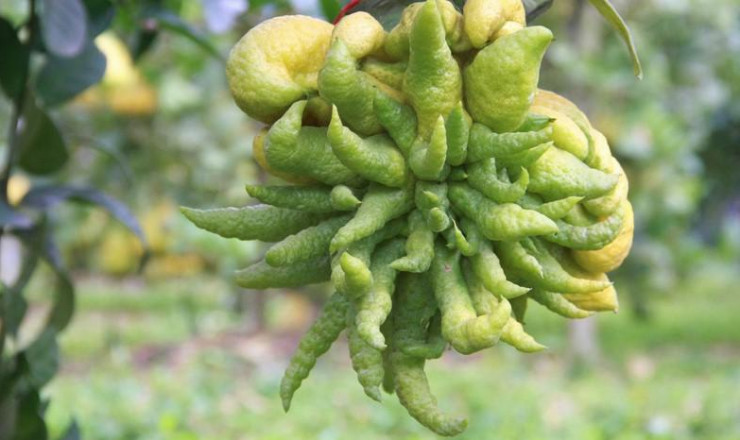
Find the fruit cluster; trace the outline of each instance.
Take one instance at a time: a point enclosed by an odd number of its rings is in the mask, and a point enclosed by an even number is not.
[[[234,101],[250,116],[270,125],[254,139],[254,157],[265,170],[295,185],[247,186],[248,193],[262,204],[238,208],[203,210],[183,208],[184,214],[197,226],[225,237],[275,242],[263,259],[235,274],[238,285],[256,289],[291,287],[330,281],[335,292],[299,345],[282,381],[281,394],[286,411],[294,394],[315,363],[345,328],[348,332],[350,359],[366,395],[380,401],[380,388],[393,392],[416,420],[440,435],[455,435],[463,431],[468,421],[444,414],[437,406],[423,370],[426,360],[440,357],[448,346],[465,355],[505,342],[527,353],[544,348],[524,331],[522,323],[528,299],[568,318],[583,318],[596,311],[617,310],[616,293],[605,273],[619,266],[630,248],[633,226],[627,179],[604,138],[573,103],[554,93],[537,89],[541,60],[553,36],[544,26],[526,27],[524,10],[519,0],[468,0],[461,13],[447,0],[429,0],[407,6],[396,26],[388,32],[367,12],[346,15],[336,26],[310,17],[288,16],[271,19],[250,30],[233,49],[226,69]]]

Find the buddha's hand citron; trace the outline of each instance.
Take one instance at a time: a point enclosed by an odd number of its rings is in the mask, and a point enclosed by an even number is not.
[[[565,318],[584,318],[596,311],[617,310],[616,292],[605,273],[616,269],[629,253],[634,227],[626,176],[605,140],[572,101],[537,87],[541,61],[554,36],[546,27],[526,27],[524,11],[519,0],[469,0],[461,12],[447,0],[429,0],[407,6],[398,25],[387,32],[369,13],[346,15],[336,26],[304,15],[272,18],[251,29],[233,48],[226,67],[229,84],[237,105],[250,116],[268,125],[254,140],[255,159],[270,174],[294,185],[247,186],[248,194],[261,203],[246,207],[208,210],[183,209],[184,214],[199,227],[229,238],[275,242],[262,260],[236,273],[238,285],[261,289],[331,282],[333,293],[318,319],[301,341],[282,381],[281,396],[286,410],[303,379],[344,328],[348,329],[350,357],[364,391],[373,399],[381,400],[381,388],[396,394],[411,416],[438,434],[452,436],[464,431],[467,420],[445,414],[437,405],[424,372],[425,361],[439,357],[447,346],[465,355],[505,342],[526,353],[545,348],[526,333],[521,322],[529,298]]]

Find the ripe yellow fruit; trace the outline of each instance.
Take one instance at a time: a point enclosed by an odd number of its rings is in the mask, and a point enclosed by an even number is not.
[[[583,310],[599,312],[597,311],[610,311],[617,312],[619,308],[617,293],[612,284],[605,289],[598,291],[581,294],[563,294],[563,296],[577,307]]]
[[[124,42],[109,31],[98,36],[95,40],[95,44],[105,56],[107,61],[105,72],[101,84],[86,91],[76,98],[76,102],[93,109],[102,106],[107,106],[116,114],[128,116],[145,116],[153,114],[156,110],[158,105],[157,91],[151,86],[137,68]]]
[[[634,230],[634,215],[632,206],[629,202],[625,200],[625,212],[623,226],[617,237],[613,241],[603,248],[598,250],[584,251],[573,251],[573,256],[576,262],[582,267],[588,271],[593,272],[609,272],[620,266],[628,254],[632,245]]]
[[[121,115],[132,116],[144,116],[153,114],[157,107],[157,98],[156,91],[146,83],[141,82],[133,85],[113,88],[107,90],[107,103],[114,113]]]
[[[177,211],[174,205],[169,200],[165,200],[158,203],[152,208],[145,213],[141,219],[141,223],[144,234],[147,239],[150,253],[154,255],[161,255],[170,252],[172,247],[175,242],[175,236],[172,230],[172,224]]]
[[[23,198],[30,189],[31,187],[31,182],[27,177],[22,175],[17,174],[10,177],[8,184],[8,201],[10,205],[14,206],[18,205]]]
[[[103,272],[110,275],[118,276],[122,276],[133,273],[138,266],[143,252],[141,244],[133,234],[119,226],[115,226],[105,234],[99,250],[97,260]]]

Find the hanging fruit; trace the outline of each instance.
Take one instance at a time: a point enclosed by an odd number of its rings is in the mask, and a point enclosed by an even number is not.
[[[524,7],[518,0],[468,0],[461,11],[446,0],[429,0],[406,6],[397,25],[388,32],[366,11],[346,15],[335,25],[305,16],[285,16],[266,21],[249,31],[232,50],[226,70],[234,100],[246,114],[269,125],[254,141],[255,156],[268,173],[300,184],[279,186],[247,186],[248,193],[262,204],[239,208],[182,211],[195,225],[224,237],[275,242],[262,260],[236,273],[236,282],[245,288],[266,289],[330,282],[334,292],[319,317],[300,342],[279,389],[287,412],[294,394],[315,363],[345,328],[348,332],[350,357],[365,394],[380,401],[382,389],[396,394],[411,416],[439,435],[457,435],[467,427],[467,420],[444,414],[437,406],[424,373],[425,361],[440,357],[447,346],[466,355],[494,346],[501,341],[527,353],[544,349],[522,326],[526,302],[530,299],[567,318],[584,318],[596,311],[617,309],[616,293],[606,273],[620,265],[631,247],[633,227],[626,176],[603,137],[574,104],[556,93],[538,89],[540,65],[554,34],[542,26],[526,27]]]

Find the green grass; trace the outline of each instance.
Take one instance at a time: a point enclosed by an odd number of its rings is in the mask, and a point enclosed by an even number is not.
[[[190,307],[182,307],[177,285],[155,285],[122,294],[119,288],[99,284],[83,286],[77,323],[64,338],[63,348],[69,367],[50,387],[50,421],[56,433],[75,415],[87,439],[165,439],[169,440],[294,439],[400,439],[438,439],[410,418],[392,395],[379,405],[365,397],[350,368],[343,340],[335,345],[296,394],[290,414],[284,415],[277,395],[280,376],[296,340],[276,333],[233,336],[240,319],[225,312],[227,293],[212,286]],[[442,360],[428,363],[431,386],[444,410],[469,416],[470,426],[460,439],[740,439],[740,336],[736,323],[740,302],[732,281],[712,279],[686,284],[683,290],[652,302],[653,319],[645,323],[635,322],[624,303],[621,313],[598,316],[602,358],[596,365],[576,368],[569,362],[565,321],[534,305],[528,313],[528,330],[551,348],[543,354],[522,355],[507,347],[497,347],[480,355],[464,357],[449,352]],[[152,346],[169,347],[172,351],[155,362],[141,362],[141,352]],[[188,321],[210,330],[194,338]],[[280,307],[283,295],[275,294],[268,308]],[[186,296],[193,295],[195,283],[182,283]],[[131,295],[157,306],[138,307]],[[110,334],[106,343],[99,343],[100,334]]]
[[[116,284],[99,280],[83,281],[78,287],[78,312],[69,330],[64,333],[61,342],[63,352],[70,360],[91,360],[112,349],[119,347],[133,349],[143,346],[175,344],[189,339],[196,333],[215,333],[234,326],[238,317],[227,312],[230,292],[228,285],[219,281],[195,279],[147,284],[129,282]]]

